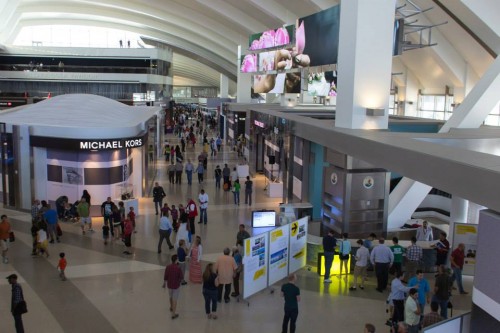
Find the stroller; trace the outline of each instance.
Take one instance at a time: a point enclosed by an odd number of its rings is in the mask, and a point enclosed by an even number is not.
[[[63,216],[63,220],[65,221],[78,222],[78,216],[77,207],[79,203],[79,201],[77,201],[73,204],[67,203],[64,210]]]

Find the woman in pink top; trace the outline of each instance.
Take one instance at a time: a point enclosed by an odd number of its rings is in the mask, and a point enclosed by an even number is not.
[[[196,236],[195,240],[192,246],[190,251],[189,278],[192,283],[202,283],[202,276],[201,261],[202,253],[201,238],[200,236]]]

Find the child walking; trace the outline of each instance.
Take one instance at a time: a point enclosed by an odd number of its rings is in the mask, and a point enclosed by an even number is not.
[[[129,209],[129,213],[127,215],[128,218],[131,222],[133,227],[133,232],[136,233],[137,233],[136,228],[136,223],[135,218],[136,220],[136,215],[134,211],[134,207],[130,207]]]
[[[58,264],[57,268],[59,269],[60,273],[59,275],[62,281],[66,281],[67,280],[65,276],[65,269],[67,265],[67,262],[65,258],[65,253],[63,252],[62,251],[59,255],[60,258]]]

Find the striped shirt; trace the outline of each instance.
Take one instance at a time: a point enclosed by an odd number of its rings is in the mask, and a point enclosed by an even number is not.
[[[423,251],[421,247],[416,244],[412,244],[407,248],[406,255],[408,260],[413,261],[419,261],[422,259],[423,255]]]

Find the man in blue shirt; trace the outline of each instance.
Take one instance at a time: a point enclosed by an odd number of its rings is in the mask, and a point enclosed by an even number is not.
[[[408,285],[410,287],[418,287],[418,303],[420,306],[421,315],[421,319],[423,319],[424,309],[426,303],[430,303],[430,296],[429,294],[430,290],[430,286],[428,281],[424,277],[424,275],[421,269],[416,270],[416,275],[409,280]]]
[[[58,216],[57,211],[53,209],[49,206],[49,208],[43,215],[44,219],[47,224],[47,230],[50,237],[50,243],[54,243],[54,238],[56,238],[57,242],[60,242],[59,237],[58,235],[57,237],[57,230]]]
[[[323,245],[325,260],[325,268],[324,283],[331,283],[330,274],[331,268],[333,261],[334,257],[334,253],[336,245],[336,240],[333,234],[333,230],[329,229],[327,235],[323,237]]]
[[[379,245],[374,248],[371,253],[370,257],[370,261],[375,267],[376,274],[377,280],[377,286],[376,290],[379,292],[383,292],[387,288],[389,268],[393,265],[394,257],[392,250],[384,244],[386,239],[380,237],[379,241]]]

